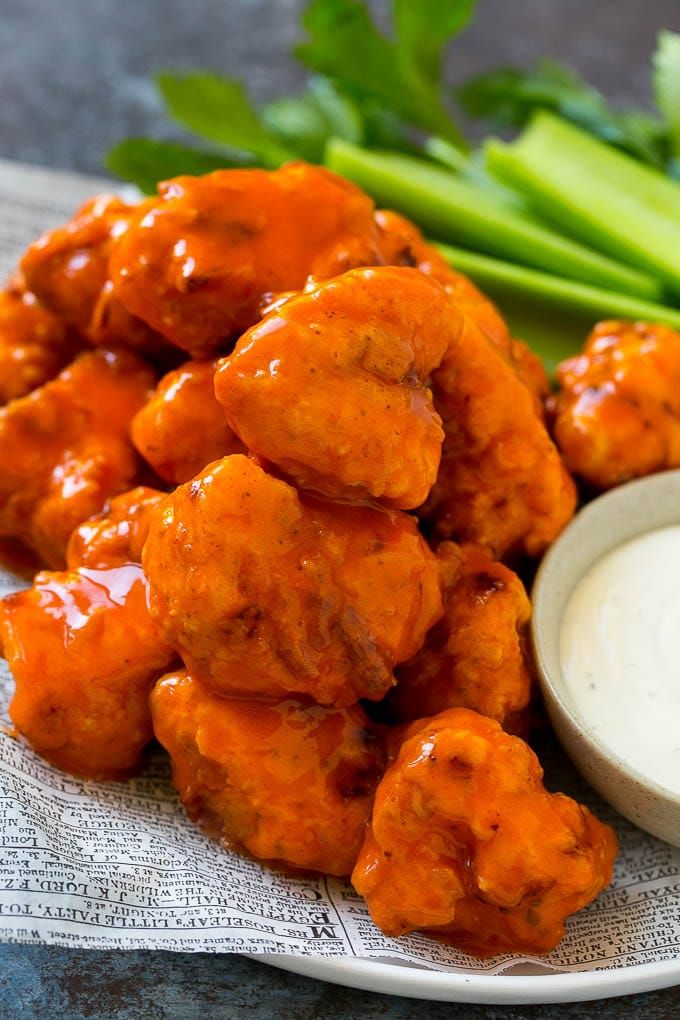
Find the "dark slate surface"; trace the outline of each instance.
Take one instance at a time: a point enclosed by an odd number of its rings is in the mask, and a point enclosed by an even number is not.
[[[168,134],[147,75],[155,68],[208,66],[247,76],[254,96],[261,101],[301,83],[304,75],[284,53],[296,37],[295,16],[303,5],[297,0],[6,0],[0,3],[0,156],[59,167],[98,172],[103,151],[127,133]],[[379,1018],[408,1018],[424,1011],[429,1018],[491,1018],[641,1017],[656,1020],[680,1015],[679,989],[605,1002],[547,1007],[480,1007],[428,1004],[341,989],[274,970],[244,958],[155,953],[103,953],[36,947],[4,946],[0,948],[0,1017],[15,1020],[211,1020],[215,1018]],[[631,105],[649,101],[648,61],[659,27],[680,28],[680,0],[521,0],[481,0],[475,26],[450,54],[449,75],[452,80],[500,63],[524,63],[545,53],[573,63],[612,98]]]

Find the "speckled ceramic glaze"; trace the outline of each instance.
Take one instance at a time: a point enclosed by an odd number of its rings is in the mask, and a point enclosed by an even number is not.
[[[570,697],[560,665],[559,647],[560,627],[565,608],[577,583],[596,561],[619,545],[649,531],[680,523],[680,470],[674,470],[624,485],[595,500],[579,513],[550,550],[540,567],[533,590],[533,644],[546,707],[559,738],[572,760],[592,786],[618,811],[641,828],[680,847],[680,797],[642,774],[602,743],[588,727],[588,720],[578,715]]]

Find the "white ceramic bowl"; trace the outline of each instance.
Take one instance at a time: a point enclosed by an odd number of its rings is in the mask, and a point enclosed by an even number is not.
[[[569,599],[577,583],[592,565],[615,547],[642,534],[662,527],[680,524],[680,470],[673,470],[623,485],[596,499],[578,514],[549,551],[540,567],[533,589],[533,613],[532,632],[535,655],[546,706],[557,735],[574,763],[588,781],[617,811],[649,833],[680,847],[680,797],[644,775],[607,747],[589,728],[572,703],[560,665],[559,646],[560,624]],[[680,684],[680,661],[677,678]]]

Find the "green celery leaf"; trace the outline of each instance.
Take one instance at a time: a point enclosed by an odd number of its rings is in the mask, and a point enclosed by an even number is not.
[[[295,149],[300,156],[309,162],[319,162],[323,154],[326,140],[329,134],[327,121],[314,96],[310,92],[295,96],[282,97],[267,104],[262,110],[262,120],[268,130],[278,138],[281,143]]]
[[[600,92],[591,86],[570,69],[545,58],[531,71],[505,68],[472,78],[459,89],[457,94],[462,106],[469,115],[487,120],[499,126],[523,126],[538,109],[554,111],[596,137],[625,151],[642,161],[663,169],[667,161],[667,141],[663,124],[656,118],[639,111],[614,111]]]
[[[657,106],[667,125],[671,151],[676,163],[680,157],[680,34],[664,30],[659,36],[657,50],[654,57],[654,86]]]
[[[444,47],[470,22],[477,0],[430,0],[415,2],[411,0],[393,0],[396,35],[402,60],[409,64],[426,79],[430,79],[438,86],[441,82]]]
[[[162,72],[157,77],[157,84],[170,113],[176,120],[195,134],[218,143],[231,151],[250,153],[265,165],[274,167],[295,157],[262,123],[257,112],[252,106],[241,83],[214,73],[213,72]]]
[[[468,0],[394,0],[397,34],[393,40],[381,33],[375,25],[363,0],[313,0],[301,19],[310,39],[296,48],[297,57],[310,68],[375,101],[406,122],[447,139],[464,148],[465,142],[442,102],[440,83],[441,57],[445,44],[465,22],[474,4]],[[425,40],[425,23],[430,27],[431,37]],[[406,12],[407,3],[417,10]],[[440,17],[444,24],[433,28]]]
[[[325,116],[329,130],[329,134],[356,143],[360,143],[364,134],[363,116],[355,99],[342,90],[338,84],[324,77],[313,77],[309,83],[308,89],[313,94]]]
[[[363,140],[363,121],[356,104],[327,79],[315,78],[310,82],[307,91],[297,96],[283,97],[268,104],[262,110],[262,122],[281,142],[301,157],[312,162],[322,162],[326,141],[332,136],[359,143]]]
[[[145,193],[150,194],[155,193],[157,182],[185,174],[198,175],[210,172],[214,170],[241,164],[229,159],[223,155],[191,148],[180,144],[156,141],[144,138],[130,138],[123,141],[110,150],[105,159],[106,167],[119,177],[136,185]]]

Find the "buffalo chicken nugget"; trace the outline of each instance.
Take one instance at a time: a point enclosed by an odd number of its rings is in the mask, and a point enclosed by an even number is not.
[[[150,201],[130,206],[114,195],[99,195],[87,201],[68,223],[44,234],[28,248],[21,262],[21,268],[30,290],[36,294],[42,305],[80,333],[89,343],[99,346],[127,346],[155,354],[165,343],[140,319],[129,314],[114,295],[109,272],[109,258],[113,249],[128,228],[132,218],[150,205]]]
[[[19,538],[51,567],[63,567],[68,538],[76,526],[102,509],[108,498],[131,487],[138,470],[138,459],[127,437],[131,417],[148,398],[155,379],[149,368],[132,353],[102,351],[83,353],[53,381],[0,409],[0,445],[3,467],[0,477],[0,536]]]
[[[450,346],[439,368],[431,376],[435,405],[443,419],[445,435],[440,472],[422,515],[432,521],[438,536],[479,544],[497,558],[515,554],[540,555],[556,537],[572,516],[576,505],[576,489],[536,409],[534,397],[505,357],[468,318],[457,342]]]
[[[172,663],[173,654],[162,642],[146,607],[146,583],[140,566],[131,564],[107,570],[81,569],[69,572],[37,574],[33,587],[9,596],[0,605],[0,623],[4,652],[15,681],[15,692],[9,708],[12,722],[39,755],[62,770],[87,778],[122,778],[137,767],[141,753],[153,736],[147,698],[154,682]]]
[[[454,300],[460,310],[470,317],[501,348],[508,350],[510,339],[507,326],[493,303],[481,293],[468,277],[452,269],[436,248],[427,242],[420,231],[410,220],[391,210],[376,210],[375,218],[380,231],[379,242],[381,255],[386,265],[413,267],[437,280]]]
[[[142,485],[110,500],[101,512],[80,524],[70,536],[66,556],[68,569],[86,567],[98,569],[120,566],[128,562],[141,564],[142,549],[147,537],[151,516],[165,497],[165,493]]]
[[[350,874],[364,837],[376,785],[384,768],[383,748],[377,734],[359,705],[339,710],[292,700],[274,703],[218,697],[193,677],[182,673],[165,676],[152,692],[151,703],[155,736],[171,755],[174,782],[190,817],[213,837],[236,849],[244,849],[255,857],[334,875]]]
[[[569,469],[590,485],[599,489],[607,489],[634,478],[680,466],[680,333],[666,326],[641,323],[603,322],[596,326],[587,341],[583,353],[562,363],[558,369],[559,391],[549,403],[555,438]]]
[[[39,305],[34,295],[24,290],[9,289],[0,293],[0,404],[22,397],[56,376],[76,354],[78,346],[73,334],[64,323]]]
[[[524,342],[511,338],[507,325],[495,305],[472,282],[468,277],[451,267],[435,247],[426,241],[417,227],[404,217],[390,210],[378,210],[374,216],[380,229],[380,252],[387,265],[412,266],[437,280],[445,289],[461,312],[470,318],[507,356],[519,375],[535,396],[537,407],[542,407],[542,401],[550,392],[549,379],[540,358],[530,350]]]
[[[507,952],[543,953],[557,945],[563,935],[565,919],[591,902],[610,881],[616,850],[616,836],[584,807],[562,794],[551,794],[543,787],[541,766],[532,750],[519,738],[506,734],[496,722],[460,707],[407,727],[398,755],[377,788],[371,826],[351,878],[356,890],[365,897],[375,923],[387,934],[395,937],[420,928],[446,937],[461,949],[481,957]]]
[[[160,198],[149,211],[143,211],[116,247],[111,262],[116,295],[126,308],[194,357],[203,359],[227,347],[228,343],[259,319],[258,308],[266,294],[301,289],[309,275],[330,278],[354,266],[379,263],[372,201],[353,184],[320,167],[293,162],[273,172],[257,169],[220,170],[200,177],[183,176],[159,185]]]
[[[424,502],[437,475],[443,434],[426,381],[462,328],[462,317],[439,284],[412,268],[356,269],[281,304],[240,339],[232,356],[223,362],[215,377],[215,391],[226,410],[229,423],[250,450],[276,465],[299,486],[335,499],[378,502],[406,510]]]
[[[132,441],[140,454],[164,481],[177,485],[189,480],[209,463],[225,455],[245,451],[245,447],[227,423],[224,409],[215,396],[213,383],[216,366],[215,362],[190,361],[163,377],[148,403],[136,415],[131,424]]]
[[[524,586],[515,573],[474,546],[459,547],[447,541],[437,551],[443,577],[444,616],[428,633],[423,648],[397,671],[397,685],[389,695],[390,710],[397,721],[409,721],[437,714],[449,708],[464,707],[496,720],[508,731],[515,732],[522,728],[532,689],[532,674],[529,661],[528,630],[531,608]]]
[[[189,672],[224,695],[282,698],[288,693],[307,694],[322,704],[348,705],[362,698],[379,701],[393,684],[393,667],[416,653],[428,629],[443,612],[436,561],[409,515],[330,504],[302,497],[287,483],[272,477],[243,455],[232,455],[207,467],[200,475],[168,496],[152,520],[142,560],[150,583],[150,607],[166,641],[182,656]]]

